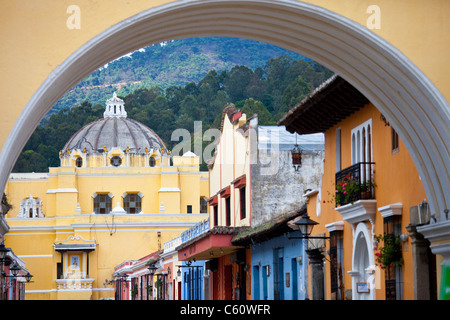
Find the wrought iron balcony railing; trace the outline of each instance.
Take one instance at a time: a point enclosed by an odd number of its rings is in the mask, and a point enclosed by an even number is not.
[[[336,187],[336,192],[335,196],[336,206],[348,204],[363,199],[375,199],[375,184],[373,178],[373,172],[374,162],[359,162],[336,173],[335,179]]]

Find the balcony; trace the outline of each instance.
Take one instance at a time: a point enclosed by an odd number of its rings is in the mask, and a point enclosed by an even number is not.
[[[359,162],[336,173],[335,179],[336,189],[335,199],[336,203],[336,207],[341,206],[361,200],[368,199],[375,199],[375,184],[373,178],[373,172],[374,162]]]
[[[56,280],[57,286],[57,290],[91,290],[92,288],[92,284],[94,280],[93,278],[82,279],[78,278],[71,278],[67,279],[58,279]]]
[[[189,229],[185,231],[181,234],[181,243],[185,243],[202,234],[208,231],[209,229],[209,218],[198,223]]]

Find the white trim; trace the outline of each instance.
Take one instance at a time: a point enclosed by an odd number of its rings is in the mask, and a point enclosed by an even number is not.
[[[182,191],[178,188],[161,188],[157,191],[160,192],[180,192]]]
[[[48,189],[46,193],[48,194],[57,193],[78,193],[78,190],[75,188],[62,188],[58,189]]]
[[[352,300],[358,300],[362,299],[367,300],[375,300],[375,289],[373,272],[375,265],[373,250],[372,233],[364,222],[359,222],[356,227],[353,238],[352,266],[352,270],[347,272],[352,278]],[[361,281],[369,282],[370,292],[368,293],[357,293],[357,283]],[[361,268],[361,260],[366,258],[368,259],[367,264],[363,270]],[[365,243],[365,247],[361,247],[364,243],[360,243],[363,239]],[[363,255],[365,250],[367,250],[367,257]]]
[[[326,225],[325,226],[328,230],[329,232],[336,231],[343,231],[344,229],[344,222],[342,221],[337,221]]]
[[[115,222],[114,225],[115,228],[144,228],[167,227],[188,227],[193,226],[199,222],[154,222],[132,223],[121,223]],[[95,229],[102,228],[111,228],[111,225],[106,223],[74,223],[70,225],[74,228],[97,228]]]
[[[50,293],[54,293],[64,291],[64,292],[68,292],[73,291],[73,292],[77,291],[77,292],[82,290],[74,290],[68,289],[60,290],[54,289],[51,289],[47,290],[25,290],[25,294],[31,294]],[[93,288],[88,291],[113,291],[116,289],[112,288]],[[89,289],[84,289],[87,290]]]
[[[31,258],[53,258],[53,255],[49,254],[51,255],[18,255],[18,257],[22,259],[22,258],[26,259]]]
[[[351,130],[351,139],[350,143],[351,147],[351,153],[352,165],[360,162],[372,162],[373,157],[372,138],[373,127],[372,124],[372,120],[371,118]],[[364,155],[363,152],[362,147],[365,145],[366,151]],[[365,140],[363,140],[363,129],[365,133]],[[367,147],[368,145],[370,145],[370,153]],[[370,136],[366,133],[369,132]],[[355,137],[356,141],[353,140]]]
[[[319,193],[319,190],[317,189],[313,189],[315,190],[312,190],[303,194],[303,197],[308,198],[314,195]]]
[[[339,212],[345,221],[349,222],[349,223],[353,224],[364,221],[370,221],[374,226],[374,221],[376,213],[376,206],[377,200],[358,200],[357,202],[351,203],[335,208],[335,210]]]
[[[385,218],[396,215],[402,215],[402,208],[403,206],[401,202],[396,203],[392,204],[382,207],[378,208],[378,210],[383,218]]]
[[[424,235],[424,237],[428,239],[431,242],[443,241],[447,241],[450,240],[450,220],[449,220],[438,223],[434,223],[432,222],[428,224],[421,226],[417,226],[417,231]]]

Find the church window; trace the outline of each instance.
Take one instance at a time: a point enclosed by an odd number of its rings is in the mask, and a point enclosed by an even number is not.
[[[142,198],[138,195],[140,194],[127,194],[124,199],[124,210],[128,213],[132,214],[136,213],[140,213],[142,210]]]
[[[94,212],[98,214],[107,214],[111,212],[112,206],[112,201],[108,194],[97,194],[94,199]]]
[[[29,198],[27,198],[23,199],[20,204],[20,209],[19,213],[18,218],[40,218],[44,217],[42,213],[42,200],[38,198],[34,198],[31,194]]]
[[[207,205],[208,207],[207,198],[205,197],[201,197],[200,200],[200,213],[207,213]]]
[[[150,157],[149,162],[150,167],[154,167],[156,165],[156,161],[154,157]]]
[[[121,157],[117,156],[115,156],[111,158],[111,165],[118,167],[119,166],[122,164],[122,160]]]
[[[76,167],[82,167],[83,161],[81,157],[77,157],[76,160]]]
[[[392,154],[394,154],[398,152],[399,150],[399,137],[397,132],[391,127],[391,146]]]

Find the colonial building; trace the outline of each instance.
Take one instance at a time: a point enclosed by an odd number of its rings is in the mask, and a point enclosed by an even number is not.
[[[199,171],[199,158],[194,155],[172,156],[156,133],[141,123],[127,117],[124,102],[115,95],[107,101],[104,118],[88,124],[73,135],[60,152],[61,167],[49,168],[49,173],[11,174],[5,192],[12,208],[6,216],[10,229],[5,238],[5,245],[11,248],[27,265],[28,270],[34,275],[34,283],[27,286],[27,299],[101,299],[114,297],[113,277],[114,267],[127,260],[133,261],[160,249],[163,243],[178,236],[184,231],[207,217],[207,211],[201,212],[201,204],[208,195],[208,173]]]
[[[285,126],[288,131],[303,134],[323,132],[325,136],[325,158],[322,186],[306,194],[308,201],[307,216],[317,224],[310,235],[322,238],[309,240],[310,274],[311,299],[352,299],[356,300],[375,299],[436,299],[436,271],[442,258],[431,253],[429,243],[417,230],[416,226],[426,224],[430,221],[426,196],[420,177],[408,152],[395,130],[370,101],[343,79],[335,75],[319,87],[285,115],[278,123]]]
[[[251,135],[250,130],[257,118],[249,119],[232,105],[228,105],[224,110],[222,115],[221,134],[212,160],[209,164],[209,200],[210,210],[207,228],[192,237],[186,233],[187,239],[181,245],[177,247],[179,260],[189,264],[199,261],[207,261],[205,272],[209,272],[208,284],[210,293],[208,297],[212,300],[240,300],[251,299],[251,274],[249,268],[251,264],[250,249],[243,246],[234,246],[231,241],[237,233],[248,228],[250,224],[251,210],[250,199],[251,191],[249,186],[250,172],[250,147]]]
[[[214,300],[231,299],[239,300],[248,299],[299,299],[304,297],[306,288],[304,270],[302,265],[303,251],[301,240],[287,237],[300,235],[288,226],[288,222],[300,214],[297,209],[298,205],[306,202],[301,196],[306,190],[319,187],[322,169],[323,151],[323,134],[298,136],[287,133],[284,128],[269,126],[259,126],[257,114],[249,118],[231,104],[223,110],[221,134],[213,159],[209,164],[210,208],[209,220],[200,225],[197,229],[186,231],[186,240],[177,248],[179,260],[199,265],[196,270],[203,270],[198,261],[206,261],[203,273],[203,289],[206,288],[204,296]],[[303,166],[298,172],[292,165],[291,152],[297,142],[303,149]]]
[[[238,234],[232,240],[233,245],[249,247],[251,251],[252,298],[258,300],[302,300],[308,296],[307,275],[307,265],[303,242],[298,231],[291,228],[290,221],[303,214],[306,210],[306,202],[302,195],[320,186],[323,167],[323,134],[298,135],[287,132],[284,127],[268,126],[257,126],[257,157],[251,164],[251,179],[249,183],[251,190],[251,225],[249,229]],[[301,164],[293,165],[292,153],[297,150],[301,153]]]

